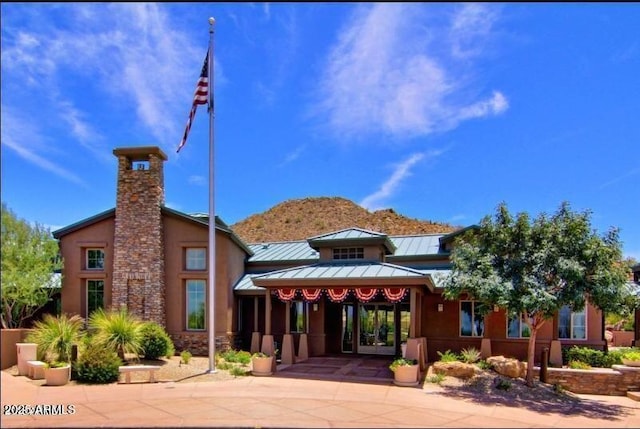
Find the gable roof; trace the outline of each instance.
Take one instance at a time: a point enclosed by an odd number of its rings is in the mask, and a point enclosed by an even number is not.
[[[312,248],[317,250],[321,247],[341,247],[379,244],[384,246],[387,254],[393,254],[396,250],[394,244],[391,242],[386,234],[367,230],[359,228],[349,228],[309,238],[307,241]]]
[[[59,239],[64,236],[104,220],[115,217],[115,208],[113,208],[54,231],[52,233],[54,238]],[[192,216],[164,206],[162,206],[161,211],[163,215],[168,215],[176,217],[182,220],[208,228],[209,223],[209,219],[208,215],[197,214]],[[217,216],[215,218],[216,226],[216,230],[220,231],[228,235],[234,243],[246,252],[249,256],[253,255],[253,251],[240,239],[226,223]]]

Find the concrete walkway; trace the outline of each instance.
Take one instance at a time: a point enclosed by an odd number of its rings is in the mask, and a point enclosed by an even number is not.
[[[13,376],[2,371],[1,400],[3,411],[11,409],[8,405],[73,405],[75,414],[39,416],[2,415],[1,428],[26,427],[286,427],[304,428],[327,427],[507,427],[511,428],[526,427],[640,427],[640,403],[625,397],[579,395],[580,402],[566,407],[557,404],[489,403],[481,398],[461,398],[443,394],[441,388],[432,384],[414,388],[398,387],[391,384],[371,384],[274,377],[245,377],[215,382],[89,385],[70,385],[62,387],[35,386],[22,376]]]

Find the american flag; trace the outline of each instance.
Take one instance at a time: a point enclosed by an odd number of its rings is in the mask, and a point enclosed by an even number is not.
[[[195,89],[193,102],[184,134],[182,139],[176,151],[179,152],[186,142],[196,111],[198,105],[208,104],[209,93],[208,70],[208,64],[209,55],[208,51]]]

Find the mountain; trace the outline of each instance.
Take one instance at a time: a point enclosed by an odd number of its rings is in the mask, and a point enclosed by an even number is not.
[[[314,197],[308,198],[287,200],[262,213],[252,215],[247,218],[232,225],[232,230],[248,243],[302,240],[314,236],[347,228],[354,227],[385,233],[389,235],[406,235],[432,233],[445,233],[454,231],[461,228],[447,224],[410,218],[396,213],[393,209],[385,209],[371,212],[347,199],[339,197]]]

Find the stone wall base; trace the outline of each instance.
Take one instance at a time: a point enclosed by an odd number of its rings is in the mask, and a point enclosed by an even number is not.
[[[611,369],[601,368],[596,368],[588,370],[584,370],[564,368],[548,368],[547,379],[548,384],[558,384],[563,388],[571,392],[581,394],[590,394],[616,396],[625,396],[628,391],[633,391],[640,390],[640,367],[630,367],[623,365],[613,365]],[[534,372],[535,376],[539,376],[539,367],[535,367]]]
[[[208,337],[208,333],[204,332],[182,332],[175,334],[169,334],[172,340],[177,354],[185,350],[187,350],[195,356],[209,356]],[[226,351],[232,348],[236,349],[241,339],[234,333],[228,333],[225,335],[219,335],[215,337],[216,345],[216,352]]]

